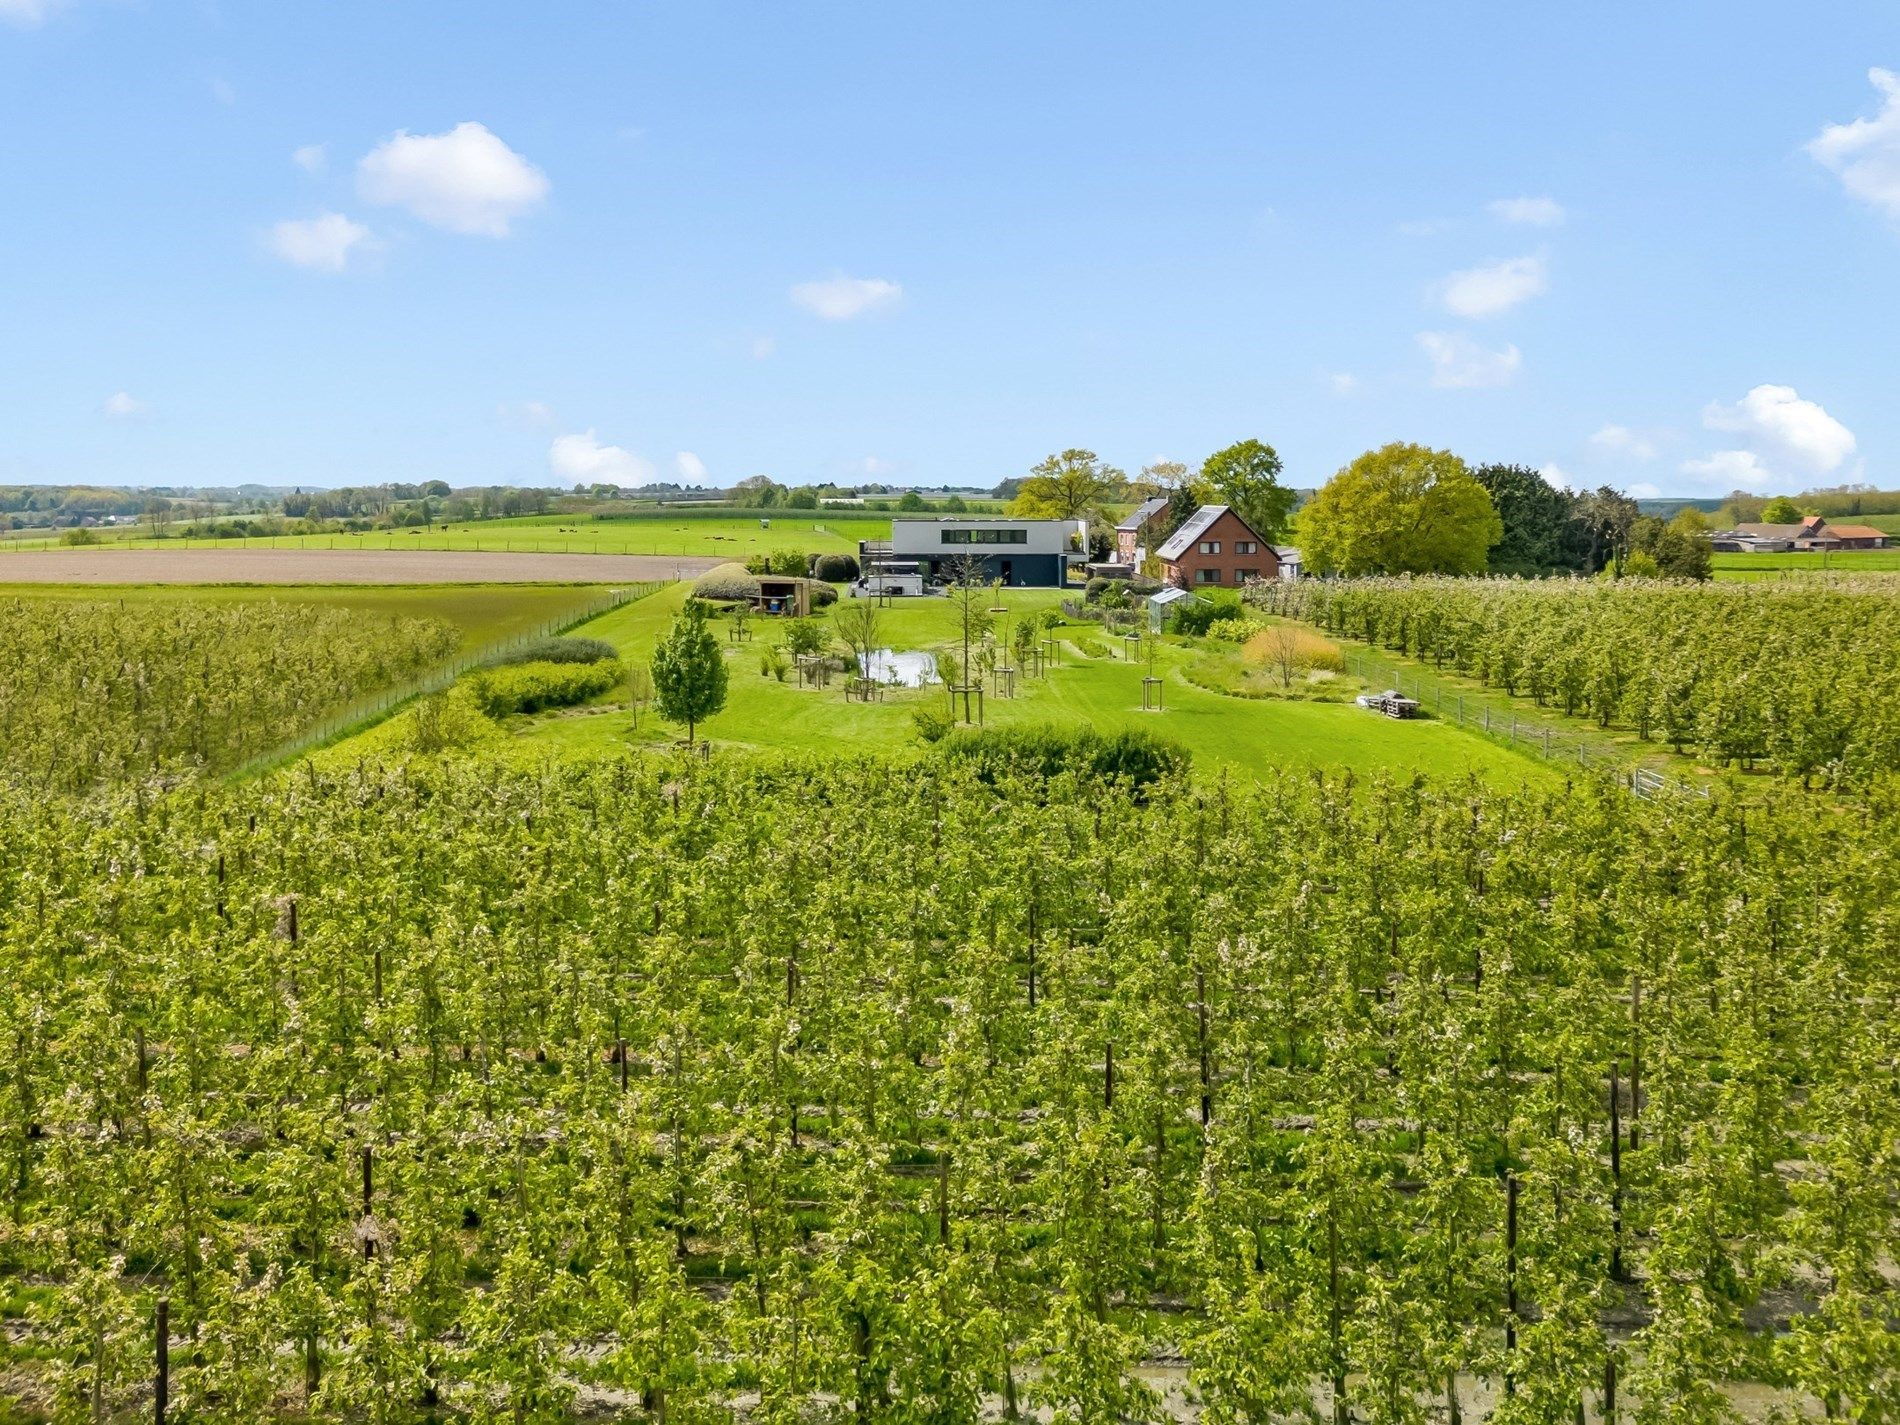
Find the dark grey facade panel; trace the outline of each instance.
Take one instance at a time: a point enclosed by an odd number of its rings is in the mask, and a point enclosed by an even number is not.
[[[1062,555],[995,552],[979,547],[972,547],[939,557],[919,557],[918,562],[927,576],[942,579],[949,577],[952,560],[963,561],[973,558],[982,564],[986,578],[1003,581],[1008,587],[1063,587],[1066,583],[1066,560]]]

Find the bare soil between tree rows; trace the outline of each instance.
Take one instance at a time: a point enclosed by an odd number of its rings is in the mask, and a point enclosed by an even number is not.
[[[695,577],[721,561],[708,557],[470,551],[425,551],[238,549],[179,550],[94,548],[0,553],[0,584],[338,584],[391,585],[451,583],[627,583]]]

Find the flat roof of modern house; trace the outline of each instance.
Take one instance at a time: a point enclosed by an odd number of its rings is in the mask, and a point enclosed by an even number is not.
[[[1016,517],[1004,515],[943,515],[895,514],[892,523],[926,523],[944,525],[984,525],[997,524],[1020,525],[1050,524],[1073,525],[1083,521],[1073,518],[1045,517]]]

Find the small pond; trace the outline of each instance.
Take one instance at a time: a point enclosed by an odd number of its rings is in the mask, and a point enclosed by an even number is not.
[[[920,687],[937,679],[936,658],[931,653],[916,651],[895,652],[887,647],[859,657],[862,675],[879,682],[909,687]]]

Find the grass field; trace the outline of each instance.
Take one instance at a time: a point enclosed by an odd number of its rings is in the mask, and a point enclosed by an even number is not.
[[[1817,574],[1846,575],[1861,573],[1888,573],[1900,571],[1900,547],[1881,550],[1840,551],[1835,552],[1715,553],[1712,557],[1713,576],[1718,579],[1756,579]],[[1877,525],[1879,517],[1866,521]]]
[[[249,539],[155,539],[136,529],[98,531],[101,542],[125,547],[434,550],[706,556],[742,561],[754,553],[791,549],[804,553],[856,553],[858,540],[889,537],[890,517],[822,512],[772,513],[769,528],[761,527],[761,516],[669,512],[612,519],[552,515],[354,534],[290,536]],[[11,551],[58,546],[57,538],[12,539],[0,546],[0,561]],[[0,562],[0,582],[4,582],[4,564]]]
[[[129,607],[161,607],[177,603],[305,603],[387,614],[442,618],[460,630],[463,651],[527,632],[561,616],[583,610],[602,596],[603,590],[592,586],[554,585],[298,586],[269,587],[165,586],[118,586],[0,585],[0,595],[31,599],[121,603]]]
[[[1164,713],[1141,711],[1143,664],[1082,656],[1073,640],[1100,634],[1092,625],[1062,628],[1059,665],[1040,678],[1023,679],[1017,698],[986,700],[988,724],[1040,722],[1154,729],[1183,743],[1203,767],[1344,766],[1356,769],[1479,775],[1506,785],[1552,777],[1544,763],[1432,720],[1397,723],[1346,704],[1234,698],[1198,688],[1182,678],[1182,668],[1199,650],[1164,644],[1158,667],[1166,679]],[[947,704],[942,687],[893,691],[876,703],[848,702],[838,681],[826,689],[804,689],[760,674],[760,653],[780,636],[772,624],[755,619],[751,641],[727,644],[730,685],[727,708],[701,730],[718,745],[785,751],[857,751],[920,746],[912,712]],[[492,750],[504,756],[609,756],[633,747],[671,745],[681,731],[647,711],[636,729],[622,704],[603,703],[510,721],[507,740]],[[594,620],[574,632],[610,640],[631,660],[644,663],[687,595],[683,584]],[[952,646],[958,636],[954,609],[946,599],[920,599],[892,606],[884,615],[887,642],[899,650]],[[1054,591],[1018,591],[1004,596],[1012,617],[1057,603]],[[376,729],[325,754],[347,761],[382,744],[391,732]],[[714,624],[723,640],[729,624]]]

